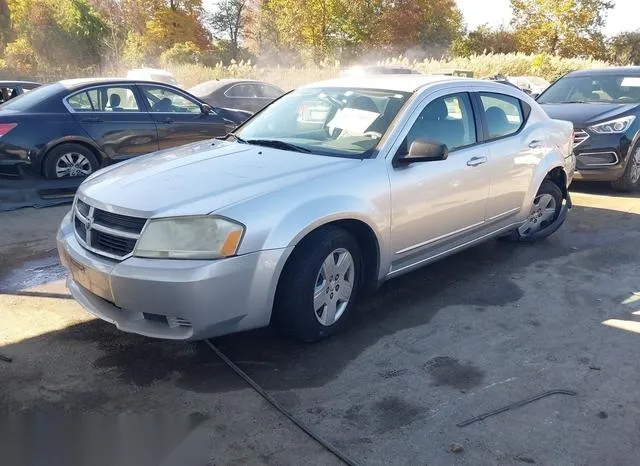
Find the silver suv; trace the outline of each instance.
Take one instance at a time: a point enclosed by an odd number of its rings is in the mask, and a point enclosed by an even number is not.
[[[68,285],[74,297],[90,312],[126,331],[168,339],[200,339],[275,324],[284,332],[309,342],[332,335],[344,326],[362,294],[389,279],[491,238],[504,237],[517,241],[533,241],[550,235],[562,224],[571,205],[567,189],[575,170],[571,123],[550,119],[531,98],[518,90],[499,83],[437,76],[399,75],[348,78],[305,86],[277,100],[223,140],[201,142],[149,155],[98,171],[80,186],[71,212],[64,218],[58,234],[59,254],[71,275]]]

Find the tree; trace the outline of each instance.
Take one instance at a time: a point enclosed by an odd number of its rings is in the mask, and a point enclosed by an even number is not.
[[[217,5],[217,10],[208,18],[208,22],[214,34],[214,38],[228,42],[229,55],[231,59],[237,60],[240,46],[240,40],[243,38],[248,19],[249,0],[221,0]]]
[[[462,15],[456,4],[455,0],[397,0],[393,2],[385,3],[382,14],[382,22],[383,28],[380,32],[385,39],[387,48],[397,52],[405,52],[409,49],[417,46],[427,51],[431,48],[437,50],[442,50],[450,45],[455,38],[459,36],[462,28]]]
[[[9,6],[6,0],[0,0],[0,56],[2,51],[10,39],[11,26],[11,22]]]
[[[605,23],[607,11],[613,7],[613,2],[608,0],[511,0],[513,15],[512,25],[515,29],[520,51],[528,53],[536,53],[543,52],[567,57],[580,56],[591,56],[598,57],[602,56],[604,48],[604,40],[601,30]]]
[[[485,24],[480,26],[476,29],[456,39],[452,47],[452,51],[454,55],[467,57],[473,55],[480,55],[486,53],[500,54],[518,52],[518,44],[516,34],[511,30],[506,29],[502,27],[494,29]]]
[[[640,30],[632,32],[625,32],[613,37],[609,44],[610,58],[615,64],[626,65],[631,64],[636,65],[640,65]]]

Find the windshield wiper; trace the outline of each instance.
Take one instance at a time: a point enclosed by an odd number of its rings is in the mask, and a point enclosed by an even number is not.
[[[309,149],[293,144],[279,140],[271,139],[250,139],[245,142],[251,144],[282,149],[305,153],[312,153]]]
[[[219,137],[214,138],[220,140],[227,140],[230,138],[231,138],[236,142],[242,143],[245,144],[248,142],[246,141],[235,134],[233,133],[228,133],[227,135]]]

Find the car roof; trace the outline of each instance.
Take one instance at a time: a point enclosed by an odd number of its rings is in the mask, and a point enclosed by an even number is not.
[[[636,75],[640,76],[640,66],[628,66],[624,67],[613,67],[598,69],[587,69],[574,71],[567,74],[566,76],[583,76],[606,75],[612,75],[629,74]]]
[[[28,81],[4,81],[0,80],[0,86],[21,85],[34,85],[38,86],[41,85],[40,83]]]
[[[127,78],[78,78],[76,79],[70,79],[59,81],[62,86],[68,90],[74,90],[85,86],[97,84],[134,84],[138,83],[169,86],[172,87],[177,87],[163,82],[147,80]]]
[[[414,92],[422,87],[437,83],[465,81],[470,83],[480,81],[467,78],[439,75],[389,74],[382,75],[370,75],[354,77],[348,77],[318,82],[302,86],[302,88],[332,87],[341,88],[359,88],[396,91],[401,92]]]

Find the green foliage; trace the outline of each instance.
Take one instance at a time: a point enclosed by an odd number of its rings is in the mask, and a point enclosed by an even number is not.
[[[620,34],[614,37],[609,44],[610,58],[614,63],[622,65],[640,65],[640,30],[633,32],[628,32]]]
[[[607,11],[613,7],[613,2],[608,0],[511,0],[513,15],[512,25],[516,31],[518,42],[518,50],[527,53],[541,53],[558,54],[565,57],[582,56],[602,57],[604,53],[604,40],[601,30],[604,25]]]
[[[177,43],[162,53],[160,57],[160,64],[163,66],[174,64],[185,64],[192,63],[199,64],[202,60],[202,52],[196,44],[192,42],[187,42],[183,43]]]
[[[9,43],[6,47],[0,70],[4,72],[8,72],[12,75],[18,77],[27,77],[33,75],[37,68],[37,63],[36,56],[28,41],[24,38],[18,38],[13,42]]]
[[[513,31],[501,27],[496,29],[491,28],[487,25],[480,25],[477,29],[457,38],[452,45],[452,53],[457,56],[464,56],[476,55],[486,53],[498,54],[503,53],[513,53],[518,51],[518,45],[516,35]]]

